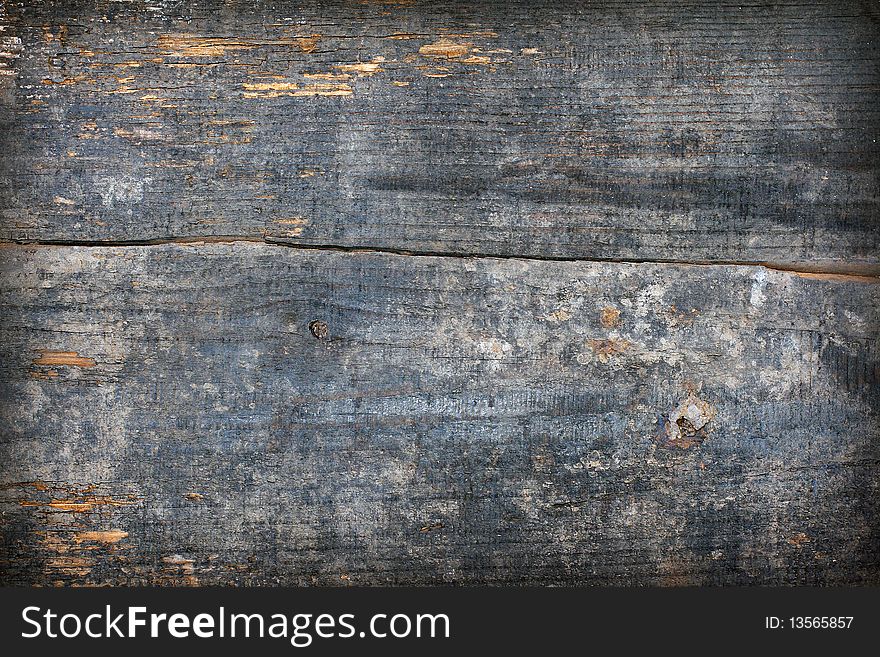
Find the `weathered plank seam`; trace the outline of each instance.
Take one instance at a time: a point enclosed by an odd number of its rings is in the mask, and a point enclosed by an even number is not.
[[[52,247],[78,247],[117,248],[171,245],[232,244],[237,242],[261,244],[301,250],[353,253],[373,253],[417,257],[425,257],[569,262],[696,266],[761,267],[796,275],[816,277],[841,277],[855,282],[880,283],[880,266],[860,266],[849,263],[836,263],[827,266],[819,263],[794,263],[758,261],[613,258],[588,258],[568,256],[545,256],[517,254],[416,250],[399,249],[365,245],[353,246],[326,244],[295,243],[276,239],[240,236],[206,236],[202,237],[183,237],[134,240],[0,240],[0,247],[23,246]]]

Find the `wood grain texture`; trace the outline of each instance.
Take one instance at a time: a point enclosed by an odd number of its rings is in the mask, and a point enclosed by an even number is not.
[[[876,278],[792,274],[758,267],[543,262],[514,259],[428,257],[311,251],[259,243],[131,247],[5,246],[0,283],[3,484],[0,571],[6,584],[364,584],[501,583],[562,584],[880,584],[878,393],[880,296]]]
[[[874,2],[705,3],[667,0],[588,2],[226,2],[0,0],[0,583],[23,585],[171,584],[880,584],[880,278],[880,93],[880,15]]]
[[[638,2],[56,2],[29,0],[0,6],[0,238],[22,241],[123,241],[218,236],[282,239],[304,244],[358,246],[426,252],[667,261],[764,262],[815,269],[877,271],[880,18],[875,2],[806,1],[773,3]]]

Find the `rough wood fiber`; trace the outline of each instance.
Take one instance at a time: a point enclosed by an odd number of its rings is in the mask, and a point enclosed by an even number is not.
[[[2,582],[68,584],[442,583],[785,584],[879,583],[878,399],[880,300],[876,279],[786,273],[758,267],[575,263],[310,251],[263,244],[240,243],[135,247],[4,247],[0,280],[2,415]]]
[[[535,584],[880,584],[879,279],[793,272],[743,265],[657,264],[661,261],[774,264],[811,272],[878,272],[880,17],[875,3],[816,1],[772,3],[624,2],[0,2],[0,242],[0,408],[0,584],[530,583]],[[650,261],[640,264],[547,261],[553,258]],[[441,257],[395,255],[390,251],[446,254]]]
[[[50,2],[29,0],[0,3],[0,237],[12,240],[123,241],[205,236],[275,238],[316,245],[364,246],[430,252],[658,260],[764,262],[824,269],[878,270],[879,15],[876,2],[801,1],[788,3],[624,2]]]

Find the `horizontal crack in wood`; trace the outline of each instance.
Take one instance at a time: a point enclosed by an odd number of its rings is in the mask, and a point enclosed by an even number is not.
[[[0,240],[0,247],[30,246],[45,247],[98,247],[109,248],[175,245],[196,246],[206,244],[233,244],[238,242],[259,244],[304,250],[357,253],[372,253],[402,256],[477,259],[493,259],[535,261],[666,265],[675,266],[699,266],[762,267],[812,279],[875,283],[880,282],[880,265],[844,263],[824,264],[818,263],[709,260],[606,258],[493,253],[410,250],[364,245],[348,245],[297,243],[269,238],[241,236],[206,236],[202,237],[178,237],[132,240]]]

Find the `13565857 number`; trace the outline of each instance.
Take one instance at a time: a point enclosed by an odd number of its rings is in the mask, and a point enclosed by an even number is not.
[[[790,617],[790,627],[793,629],[846,629],[850,628],[854,617],[847,617],[843,616],[837,617],[824,617]]]

